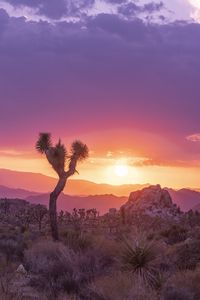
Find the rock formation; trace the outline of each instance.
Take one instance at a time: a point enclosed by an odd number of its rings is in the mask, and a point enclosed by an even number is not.
[[[154,217],[154,216],[165,217],[178,217],[181,213],[179,208],[173,203],[170,195],[168,191],[164,189],[161,188],[159,184],[154,186],[150,186],[141,190],[134,192],[131,193],[127,202],[122,206],[126,213],[130,215],[131,214],[138,213],[151,216]]]

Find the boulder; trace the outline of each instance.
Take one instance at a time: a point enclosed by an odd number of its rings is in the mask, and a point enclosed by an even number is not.
[[[17,273],[21,275],[27,275],[27,272],[22,264],[20,264],[17,269],[16,272]]]
[[[170,195],[168,191],[164,189],[162,189],[160,185],[153,185],[155,186],[150,186],[141,190],[137,191],[131,193],[127,202],[122,206],[123,208],[129,215],[133,213],[139,213],[151,216],[170,217],[176,217],[180,215],[181,213],[179,209],[177,208],[176,204],[173,203]]]

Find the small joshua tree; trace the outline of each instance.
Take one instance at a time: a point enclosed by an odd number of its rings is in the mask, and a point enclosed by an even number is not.
[[[35,205],[34,204],[31,208],[33,220],[37,222],[38,224],[39,229],[41,232],[42,226],[42,222],[45,216],[47,215],[48,211],[46,207],[46,206],[39,204]]]
[[[87,158],[88,156],[88,146],[77,140],[72,143],[71,149],[69,156],[65,147],[62,143],[60,139],[55,146],[52,146],[51,135],[50,133],[40,133],[38,140],[36,144],[36,148],[40,153],[45,154],[48,161],[58,175],[59,179],[57,184],[50,196],[49,204],[50,222],[52,232],[52,236],[55,241],[59,239],[58,231],[57,218],[57,211],[56,206],[58,197],[63,190],[66,184],[68,178],[73,175],[77,172],[76,167],[78,162]],[[65,172],[65,166],[68,161],[68,168]]]

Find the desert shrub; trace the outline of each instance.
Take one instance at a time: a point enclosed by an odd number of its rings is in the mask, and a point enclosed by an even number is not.
[[[178,243],[184,241],[187,237],[187,230],[185,228],[178,225],[172,225],[170,228],[165,230],[161,232],[161,236],[165,237],[168,244],[173,244]]]
[[[3,236],[1,236],[0,243],[0,252],[4,254],[6,258],[6,261],[7,263],[11,261],[12,260],[18,260],[16,259],[22,260],[24,255],[24,251],[26,247],[26,245],[22,237],[18,236],[14,237],[14,236],[7,238]]]
[[[48,241],[50,242],[45,242],[36,244],[30,249],[26,251],[25,256],[25,268],[34,275],[31,277],[30,284],[40,290],[45,286],[49,294],[52,294],[54,298],[58,293],[59,289],[61,291],[65,290],[70,293],[71,292],[76,292],[78,287],[77,286],[74,269],[73,268],[73,257],[74,253],[69,250],[62,245],[63,244],[55,243]]]
[[[3,300],[4,299],[12,299],[10,295],[10,284],[13,278],[13,274],[12,276],[9,272],[8,273],[6,269],[5,271],[0,273],[0,294]]]
[[[45,287],[49,295],[53,299],[61,293],[65,292],[69,294],[79,294],[83,288],[97,276],[101,275],[108,269],[110,262],[101,252],[90,250],[76,253],[72,250],[60,243],[48,242],[36,244],[30,249],[25,252],[25,267],[31,274],[30,285],[35,287],[39,290],[41,290]]]
[[[113,262],[116,261],[116,257],[119,257],[121,253],[121,239],[119,240],[111,238],[107,238],[103,235],[97,235],[93,237],[93,247],[94,251],[99,251],[105,256],[111,258]]]
[[[199,268],[194,271],[189,270],[185,271],[182,271],[175,274],[168,280],[162,294],[164,300],[196,300],[200,299],[200,284],[199,286],[200,278],[200,270]]]
[[[200,240],[193,240],[186,243],[182,243],[181,245],[177,245],[177,246],[174,250],[174,255],[175,257],[174,262],[175,260],[175,265],[180,269],[184,270],[185,269],[195,269],[198,263],[200,263]]]
[[[65,231],[62,235],[64,244],[68,246],[68,247],[72,249],[76,252],[81,251],[83,251],[87,249],[92,246],[92,240],[90,235],[77,231],[72,231],[72,230],[70,231]]]
[[[154,243],[146,241],[138,241],[130,242],[125,239],[121,251],[122,251],[121,256],[121,260],[122,270],[126,271],[133,275],[137,278],[143,281],[147,286],[156,287],[160,284],[160,277],[159,266],[158,262],[159,254],[158,247]]]
[[[149,299],[153,300],[158,298],[154,291],[148,289],[142,285],[138,281],[134,281],[132,277],[128,274],[117,272],[109,276],[104,276],[99,278],[89,285],[88,298],[84,299],[97,300],[129,300],[136,299],[140,300]]]
[[[187,291],[187,290],[184,286],[177,289],[178,288],[174,287],[171,286],[166,288],[165,289],[163,293],[163,300],[193,300],[193,294],[189,291]]]

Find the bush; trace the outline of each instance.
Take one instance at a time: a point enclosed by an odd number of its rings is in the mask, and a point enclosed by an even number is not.
[[[81,233],[82,232],[72,231],[67,231],[62,234],[63,238],[63,241],[68,247],[72,249],[76,252],[83,251],[91,247],[92,243],[91,238],[89,235]]]
[[[179,243],[183,241],[187,238],[187,230],[183,227],[178,226],[180,225],[173,225],[168,229],[164,231],[161,232],[161,235],[166,238],[167,238],[166,242],[171,245],[177,243]]]
[[[6,261],[7,263],[13,260],[22,260],[24,255],[24,251],[26,247],[26,245],[22,237],[18,236],[20,237],[11,237],[6,239],[5,237],[1,237],[0,242],[0,252],[4,254],[6,258]]]
[[[185,243],[182,244],[177,246],[174,251],[175,253],[175,264],[180,270],[191,269],[195,269],[198,263],[200,263],[200,240],[192,240],[191,242]]]
[[[43,290],[44,286],[47,291],[50,298],[56,297],[61,293],[65,292],[69,294],[79,294],[83,288],[97,276],[101,275],[108,269],[110,262],[107,257],[103,255],[100,251],[93,251],[89,250],[84,252],[77,253],[60,243],[55,243],[50,241],[48,242],[43,242],[35,245],[25,253],[25,267],[31,274],[30,285],[35,287],[39,290]]]
[[[191,270],[179,272],[172,276],[167,282],[162,294],[164,300],[196,300],[200,299],[200,284],[199,286],[200,278],[200,268],[199,268],[194,271],[189,271]]]
[[[91,284],[90,283],[89,289],[90,293],[88,299],[93,300],[130,300],[135,299],[144,300],[149,299],[153,300],[158,298],[155,292],[149,289],[137,281],[133,279],[130,275],[120,272],[116,272],[110,276],[106,276],[99,278]]]

